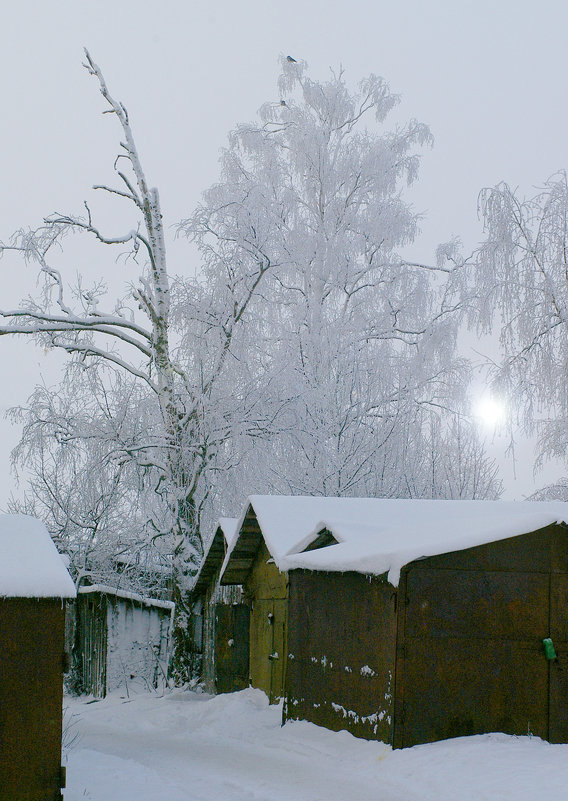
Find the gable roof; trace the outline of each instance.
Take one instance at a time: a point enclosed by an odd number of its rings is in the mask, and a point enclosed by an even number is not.
[[[256,555],[260,546],[267,535],[260,525],[253,507],[253,502],[258,496],[250,496],[241,519],[237,521],[236,536],[232,544],[228,549],[220,573],[220,585],[240,584],[244,583],[249,573]],[[269,552],[273,557],[273,549],[279,545],[277,541],[266,542]]]
[[[191,593],[197,595],[203,592],[222,563],[228,548],[233,545],[236,538],[238,519],[234,518],[220,518],[216,526],[214,535],[205,554],[195,580]]]
[[[0,515],[0,597],[53,598],[74,598],[76,594],[75,586],[44,524],[31,516],[23,515]]]
[[[397,586],[401,567],[416,559],[468,548],[528,533],[552,524],[568,521],[568,503],[561,502],[432,500],[285,496],[251,496],[240,519],[238,537],[226,556],[222,569],[222,583],[242,583],[251,566],[262,537],[279,571],[286,571],[296,568],[342,572],[352,571],[377,575],[388,574],[388,581]],[[323,529],[327,529],[339,544],[305,551]]]

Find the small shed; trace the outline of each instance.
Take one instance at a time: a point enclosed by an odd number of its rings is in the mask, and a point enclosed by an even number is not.
[[[76,603],[73,660],[73,682],[75,691],[101,698],[110,692],[121,689],[127,693],[132,689],[142,691],[158,688],[167,681],[171,646],[172,623],[175,606],[174,602],[144,597],[139,594],[104,585],[97,584],[79,587]]]
[[[251,496],[248,500],[243,514],[237,526],[237,536],[226,556],[221,571],[221,585],[238,584],[243,586],[244,601],[250,608],[249,680],[252,686],[265,691],[271,703],[276,703],[284,694],[286,667],[288,612],[288,574],[281,567],[285,554],[298,542],[298,527],[291,518],[277,519],[280,499],[269,496]]]
[[[259,501],[264,508],[262,525],[265,538],[290,538],[284,527],[295,528],[297,542],[276,564],[289,575],[288,638],[284,719],[305,719],[334,730],[346,729],[359,736],[379,739],[399,747],[491,731],[520,735],[531,733],[553,742],[568,742],[568,528],[568,503],[392,500],[374,499],[275,498]]]
[[[61,762],[65,600],[75,597],[75,587],[43,523],[25,515],[0,515],[0,798],[4,801],[55,801],[62,798],[61,789],[65,783]]]
[[[215,528],[215,533],[205,554],[192,591],[193,642],[195,650],[202,655],[200,677],[206,691],[212,693],[232,692],[246,688],[249,683],[249,607],[242,602],[243,594],[241,585],[221,586],[219,582],[221,568],[228,549],[233,545],[237,532],[237,519],[221,517]]]

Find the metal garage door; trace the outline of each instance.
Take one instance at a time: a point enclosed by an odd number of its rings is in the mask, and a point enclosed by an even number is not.
[[[568,694],[568,576],[559,574],[473,570],[427,569],[418,567],[408,570],[403,598],[404,622],[400,633],[397,663],[397,694],[398,704],[395,743],[400,747],[452,737],[494,731],[523,735],[529,733],[555,741],[568,740],[567,702]],[[551,635],[558,654],[558,661],[547,661],[541,640]]]

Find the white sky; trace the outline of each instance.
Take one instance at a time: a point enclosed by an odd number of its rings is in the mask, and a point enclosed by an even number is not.
[[[325,78],[329,67],[345,67],[347,80],[356,81],[371,72],[380,73],[403,98],[397,118],[414,117],[430,125],[436,141],[434,149],[424,153],[421,177],[412,195],[415,206],[427,215],[415,253],[429,260],[437,243],[458,233],[470,247],[478,240],[476,202],[479,189],[503,179],[529,192],[559,168],[567,167],[565,73],[568,5],[560,0],[500,0],[443,0],[387,2],[383,0],[286,0],[221,0],[215,3],[162,0],[161,5],[147,0],[60,0],[56,4],[26,0],[11,4],[3,0],[0,33],[0,239],[5,239],[19,226],[35,226],[52,210],[78,213],[92,183],[110,181],[117,140],[116,121],[99,113],[104,108],[94,80],[80,67],[85,44],[104,71],[112,92],[127,104],[148,179],[159,187],[167,223],[173,224],[190,213],[203,190],[216,179],[218,152],[235,123],[251,119],[264,100],[276,100],[277,56],[282,52],[308,61],[312,76]],[[38,380],[53,381],[55,356],[46,357],[32,347],[2,338],[0,342],[0,374],[3,378],[0,411],[24,401]],[[0,264],[3,307],[14,305],[23,292],[33,287],[33,272],[15,259],[5,258]],[[19,431],[0,422],[0,508],[8,494],[8,457]],[[530,469],[520,467],[516,484],[508,474],[509,497],[520,497],[533,489]],[[182,245],[170,243],[170,263],[173,273],[195,268]],[[84,264],[79,248],[67,259],[71,266],[94,278],[101,273],[92,254]]]

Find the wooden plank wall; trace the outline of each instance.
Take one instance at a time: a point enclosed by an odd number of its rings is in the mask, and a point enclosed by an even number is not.
[[[74,657],[77,672],[79,676],[78,685],[79,692],[92,695],[98,698],[106,697],[107,635],[107,603],[106,596],[93,593],[77,595],[77,611],[76,648]]]

